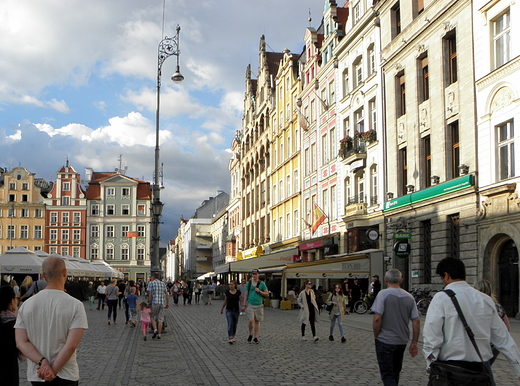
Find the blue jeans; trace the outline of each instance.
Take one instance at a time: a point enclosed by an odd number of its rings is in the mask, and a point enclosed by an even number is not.
[[[385,386],[397,386],[399,383],[399,376],[402,368],[403,358],[406,347],[406,345],[391,345],[383,343],[376,339],[375,341],[376,353],[382,381]]]
[[[235,338],[234,337],[236,333],[239,317],[239,311],[234,311],[226,310],[226,315],[228,326],[228,335],[229,339]]]
[[[341,315],[334,315],[330,325],[330,334],[332,337],[336,319],[337,321],[340,333],[340,336],[343,337],[344,335],[343,328],[341,320]]]

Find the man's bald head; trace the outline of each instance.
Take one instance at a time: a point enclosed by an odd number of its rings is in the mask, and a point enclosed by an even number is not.
[[[64,259],[57,257],[52,256],[45,259],[42,265],[43,276],[47,282],[57,281],[63,277],[63,272],[66,271],[66,268]]]

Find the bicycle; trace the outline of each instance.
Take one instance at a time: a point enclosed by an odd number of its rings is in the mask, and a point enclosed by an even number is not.
[[[365,314],[372,306],[374,300],[373,300],[371,296],[367,294],[367,295],[364,296],[362,300],[357,301],[354,305],[354,311],[359,314]]]

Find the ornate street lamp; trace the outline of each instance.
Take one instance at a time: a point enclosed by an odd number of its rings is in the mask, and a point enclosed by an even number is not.
[[[177,25],[175,37],[166,37],[159,43],[158,50],[158,64],[156,94],[157,98],[156,105],[156,138],[155,155],[154,182],[152,188],[152,196],[151,211],[152,219],[150,252],[151,268],[152,277],[155,272],[162,272],[159,252],[160,244],[160,218],[162,214],[163,204],[160,199],[160,191],[161,187],[159,182],[160,172],[160,148],[159,144],[160,122],[160,90],[161,84],[162,66],[165,60],[171,56],[177,56],[177,64],[176,71],[171,78],[172,82],[179,83],[185,79],[180,72],[179,61],[180,50],[179,49],[179,40],[180,26]]]

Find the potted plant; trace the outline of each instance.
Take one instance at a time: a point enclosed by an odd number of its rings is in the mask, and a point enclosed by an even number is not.
[[[271,294],[271,304],[272,308],[279,308],[279,306],[281,295],[281,279],[270,279],[267,283],[267,285],[268,289]]]

